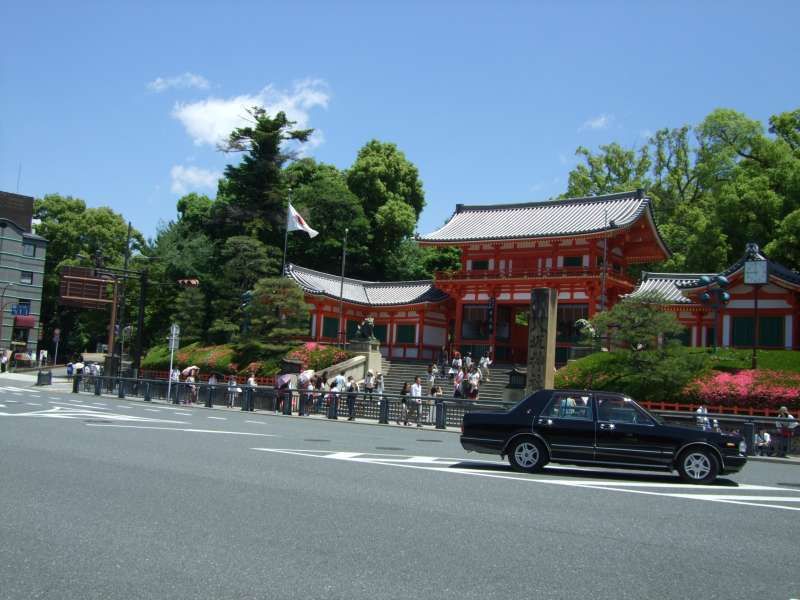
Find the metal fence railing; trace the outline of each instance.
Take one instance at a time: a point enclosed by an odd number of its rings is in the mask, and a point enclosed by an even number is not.
[[[334,419],[363,419],[386,423],[406,423],[439,427],[460,427],[464,414],[476,410],[501,410],[511,407],[511,403],[474,401],[425,396],[417,403],[413,399],[396,394],[357,392],[313,392],[297,390],[278,390],[273,387],[217,384],[174,382],[169,386],[167,381],[158,379],[139,379],[86,375],[73,379],[73,393],[114,394],[121,398],[136,397],[147,401],[158,400],[181,404],[194,404],[209,407],[224,406],[246,410],[270,411],[290,415],[319,415]]]

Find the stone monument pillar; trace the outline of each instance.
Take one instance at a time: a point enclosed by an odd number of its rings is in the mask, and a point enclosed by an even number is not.
[[[556,322],[557,306],[557,290],[549,288],[533,288],[531,292],[529,323],[526,394],[542,389],[552,389],[554,385],[555,361]]]

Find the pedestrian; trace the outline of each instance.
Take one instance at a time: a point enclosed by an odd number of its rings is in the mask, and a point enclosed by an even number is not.
[[[472,357],[470,352],[468,352],[465,357],[464,360],[464,365],[468,370],[471,368],[472,364]]]
[[[196,380],[195,376],[196,370],[191,370],[188,375],[185,381],[187,385],[188,390],[188,394],[185,403],[189,405],[196,401],[197,390],[196,383],[195,385]]]
[[[463,398],[462,391],[462,385],[464,377],[464,372],[462,368],[459,368],[455,373],[453,380],[454,390],[453,394],[454,398]]]
[[[72,379],[74,368],[73,364],[71,361],[66,364],[66,373],[68,379]],[[6,371],[8,358],[4,351],[2,357],[2,369],[4,373]]]
[[[480,371],[477,366],[473,364],[470,370],[468,377],[469,388],[468,397],[472,400],[477,400],[478,398],[481,379]]]
[[[323,372],[323,373],[318,380],[317,385],[318,392],[317,401],[317,411],[322,412],[325,402],[329,395],[329,387],[327,379],[327,372]]]
[[[375,377],[372,370],[368,370],[364,382],[365,398],[371,401],[373,400],[373,394],[375,386]]]
[[[436,382],[436,378],[438,374],[438,367],[434,364],[430,364],[427,369],[428,388],[433,388]]]
[[[488,382],[490,381],[489,367],[492,363],[488,351],[481,357],[479,363],[479,367],[482,371],[483,379]]]
[[[422,424],[420,420],[422,399],[422,391],[421,378],[417,376],[414,383],[411,387],[410,392],[410,398],[409,407],[410,411],[414,413],[416,425],[418,427],[422,427]],[[405,425],[408,425],[408,418],[406,418]]]
[[[772,454],[773,450],[771,447],[771,436],[764,428],[755,436],[755,446],[756,454],[762,456],[767,456]]]
[[[792,439],[795,427],[797,426],[794,416],[789,413],[786,406],[781,406],[777,416],[782,420],[777,422],[777,450],[776,455],[780,457],[785,457],[792,452]]]
[[[306,385],[306,393],[305,404],[303,412],[307,417],[311,409],[313,409],[316,395],[315,392],[315,382],[316,378],[309,378]]]
[[[237,393],[237,381],[235,375],[229,375],[228,379],[227,388],[227,407],[232,408],[234,407]]]
[[[355,412],[358,389],[358,385],[352,375],[347,378],[347,395],[348,417],[349,421],[355,421]]]
[[[400,402],[401,402],[399,419],[398,417],[397,422],[398,426],[401,422],[405,425],[408,425],[408,408],[407,404],[408,400],[408,396],[410,392],[410,387],[408,382],[404,382],[403,386],[400,392]]]

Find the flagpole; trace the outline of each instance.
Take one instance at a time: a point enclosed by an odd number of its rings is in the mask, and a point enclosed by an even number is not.
[[[291,189],[289,189],[289,201],[287,204],[285,222],[285,234],[284,243],[283,258],[281,276],[283,277],[286,272],[286,263],[288,243],[289,223],[290,210],[291,202]]]
[[[346,330],[343,324],[343,293],[345,269],[346,257],[346,249],[348,228],[345,228],[344,239],[342,251],[342,265],[340,283],[339,312],[339,341],[342,347],[344,347],[345,342]]]

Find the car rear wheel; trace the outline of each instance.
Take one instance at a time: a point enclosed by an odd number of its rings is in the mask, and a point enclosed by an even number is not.
[[[679,474],[683,480],[689,483],[700,484],[706,484],[714,482],[719,472],[719,466],[716,457],[709,451],[702,449],[691,449],[691,448],[682,453],[677,464]]]
[[[508,453],[509,463],[514,470],[528,473],[535,472],[541,469],[548,461],[546,450],[541,442],[532,438],[522,438],[512,443]]]

